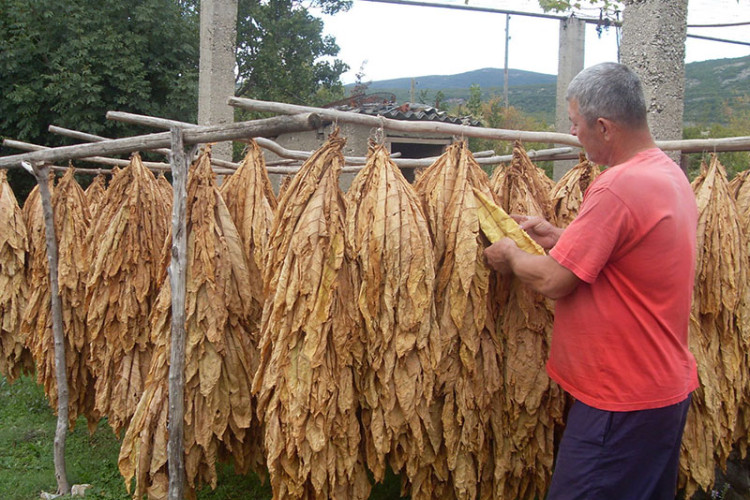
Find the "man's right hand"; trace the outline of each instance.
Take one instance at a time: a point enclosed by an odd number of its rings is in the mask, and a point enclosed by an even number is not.
[[[535,216],[530,216],[511,214],[511,216],[530,237],[535,241],[546,251],[554,247],[563,231],[563,229],[556,227],[541,217]]]

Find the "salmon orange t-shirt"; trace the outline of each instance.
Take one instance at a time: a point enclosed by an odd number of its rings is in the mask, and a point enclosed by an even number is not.
[[[697,212],[695,197],[686,177],[676,164],[658,148],[641,152],[626,162],[605,170],[586,192],[577,218],[567,227],[550,253],[551,257],[583,280],[573,292],[556,302],[554,327],[547,370],[551,378],[577,399],[590,406],[609,411],[629,411],[664,407],[681,401],[698,386],[696,363],[688,348],[688,329],[695,270]]]

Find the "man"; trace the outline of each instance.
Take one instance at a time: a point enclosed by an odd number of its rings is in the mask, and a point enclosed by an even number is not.
[[[694,277],[697,207],[690,184],[678,166],[655,146],[647,124],[645,100],[639,78],[623,64],[605,63],[585,69],[572,80],[566,95],[572,134],[577,136],[591,161],[608,167],[586,192],[577,217],[564,231],[537,217],[516,217],[525,231],[550,253],[541,257],[521,251],[510,239],[503,239],[484,250],[488,262],[496,271],[511,272],[532,289],[558,301],[547,369],[549,376],[575,398],[558,453],[548,499],[590,499],[613,500],[674,499],[681,439],[691,394],[698,385],[696,363],[688,348],[688,326]]]

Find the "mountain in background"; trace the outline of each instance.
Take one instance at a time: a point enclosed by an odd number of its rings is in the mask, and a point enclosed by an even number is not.
[[[724,111],[727,106],[750,110],[750,56],[740,58],[720,59],[686,64],[686,81],[684,121],[686,125],[720,123],[725,125],[726,115]],[[367,92],[382,92],[394,94],[397,102],[415,101],[434,105],[439,90],[444,98],[441,107],[446,108],[465,102],[469,99],[471,85],[479,85],[483,100],[496,96],[502,98],[504,91],[504,69],[484,68],[473,71],[452,75],[431,75],[369,82]],[[508,69],[508,95],[510,104],[526,113],[554,124],[556,89],[556,75]],[[350,89],[355,85],[351,84],[344,87]]]
[[[413,78],[417,89],[434,89],[438,90],[455,89],[467,89],[476,84],[483,88],[488,87],[504,87],[504,70],[495,68],[484,68],[468,72],[452,75],[434,75],[417,77]],[[508,69],[509,86],[519,86],[545,84],[555,84],[557,75],[553,75],[512,69]],[[376,91],[396,89],[411,90],[412,78],[399,78],[372,82],[368,88]]]

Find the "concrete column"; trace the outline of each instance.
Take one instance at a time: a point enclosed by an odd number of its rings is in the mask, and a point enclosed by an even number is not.
[[[228,97],[235,95],[236,31],[238,0],[200,0],[200,53],[198,121],[199,125],[216,125],[234,122],[234,109],[227,104]],[[232,142],[224,142],[213,146],[213,157],[228,160],[232,159]]]
[[[627,0],[623,12],[622,39],[620,48],[621,62],[635,71],[641,79],[646,99],[649,125],[655,140],[682,140],[685,81],[685,46],[687,26],[687,14],[688,0]],[[679,164],[680,151],[667,152]]]
[[[559,38],[559,48],[556,103],[556,113],[555,128],[557,132],[570,133],[570,124],[567,109],[567,103],[565,96],[569,82],[584,68],[585,34],[585,22],[572,16],[560,21]],[[577,164],[577,160],[554,161],[553,178],[557,181],[569,170]]]
[[[560,21],[560,47],[557,65],[557,95],[555,109],[555,132],[570,133],[570,120],[568,116],[568,103],[565,99],[565,93],[571,80],[583,69],[583,59],[586,40],[586,22],[572,16]],[[578,160],[562,160],[555,162],[552,171],[553,179],[557,181],[569,170],[578,164]]]

